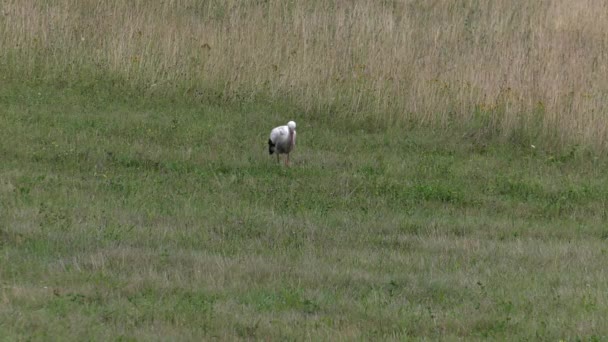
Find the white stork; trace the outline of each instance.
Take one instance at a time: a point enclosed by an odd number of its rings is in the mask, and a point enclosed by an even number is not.
[[[280,159],[278,155],[283,154],[287,155],[285,162],[285,166],[289,166],[289,154],[295,146],[296,134],[296,123],[293,121],[289,121],[287,125],[281,126],[275,128],[271,131],[268,143],[269,147],[269,154],[271,155],[276,152],[277,154],[277,163]]]

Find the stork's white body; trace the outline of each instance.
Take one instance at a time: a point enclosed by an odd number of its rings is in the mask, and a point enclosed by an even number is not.
[[[289,154],[294,148],[296,139],[295,122],[291,121],[287,125],[276,127],[271,131],[268,144],[269,144],[269,154],[277,153],[277,161],[279,161],[279,154],[287,154],[285,164],[289,166]]]

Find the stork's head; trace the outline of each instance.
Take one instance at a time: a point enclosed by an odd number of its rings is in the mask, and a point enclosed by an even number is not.
[[[296,123],[293,121],[289,121],[287,125],[290,131],[293,132],[296,130]]]

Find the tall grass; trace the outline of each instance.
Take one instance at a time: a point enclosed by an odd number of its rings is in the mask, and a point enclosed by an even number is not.
[[[489,137],[553,147],[580,144],[600,150],[607,146],[608,51],[608,3],[600,0],[563,0],[543,1],[511,0],[432,0],[391,1],[329,0],[295,1],[265,0],[170,0],[166,1],[58,0],[1,0],[0,5],[0,62],[3,73],[28,79],[69,82],[81,78],[84,70],[97,74],[111,75],[150,94],[174,93],[194,97],[216,96],[239,99],[257,97],[290,99],[309,114],[344,117],[390,124],[395,122],[421,124],[448,129],[467,129],[475,137]]]

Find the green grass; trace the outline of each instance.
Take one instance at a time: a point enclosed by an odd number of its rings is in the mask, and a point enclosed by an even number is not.
[[[607,161],[577,149],[564,153],[472,139],[458,132],[402,127],[379,127],[304,115],[288,104],[254,100],[225,102],[208,96],[199,101],[142,94],[107,83],[22,84],[4,78],[0,94],[0,334],[7,340],[106,340],[295,339],[299,340],[394,339],[602,340],[608,338],[607,207],[608,190]],[[291,119],[298,122],[298,146],[292,156],[293,168],[285,168],[267,155],[268,130]]]

